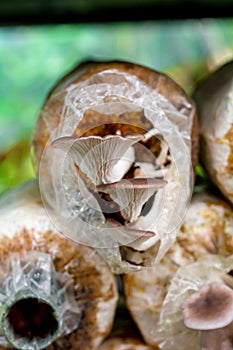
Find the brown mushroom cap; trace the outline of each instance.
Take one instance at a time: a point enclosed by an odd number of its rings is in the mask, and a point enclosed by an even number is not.
[[[233,290],[224,284],[219,282],[212,282],[205,285],[197,292],[192,295],[188,300],[183,303],[182,308],[183,314],[183,318],[185,326],[191,329],[198,330],[211,330],[221,328],[226,326],[233,321]]]

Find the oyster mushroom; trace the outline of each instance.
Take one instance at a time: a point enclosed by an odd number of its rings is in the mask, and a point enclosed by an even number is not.
[[[111,198],[120,205],[122,215],[127,222],[133,222],[140,216],[143,206],[155,193],[159,189],[165,186],[167,181],[154,178],[134,178],[132,179],[124,179],[120,181],[108,184],[102,184],[97,187],[98,191],[104,192],[110,194]]]
[[[52,220],[56,222],[67,237],[94,248],[102,255],[116,273],[137,270],[158,262],[173,243],[190,199],[193,188],[192,174],[198,160],[198,129],[195,105],[182,89],[166,75],[141,66],[125,62],[90,62],[81,64],[59,82],[50,93],[38,117],[34,130],[32,146],[34,153],[34,162],[39,179],[43,201]],[[148,184],[155,180],[164,185],[159,188],[149,185],[146,189],[138,191],[136,178],[145,178]],[[113,219],[126,228],[124,235],[128,236],[128,240],[109,228],[109,219]],[[133,239],[130,229],[138,233],[153,232],[150,239]],[[95,210],[85,200],[83,193],[89,191],[96,201]],[[144,251],[146,258],[137,259],[137,264],[128,248],[135,248],[137,257]],[[126,184],[126,180],[133,184],[133,189],[125,191],[119,184]],[[123,200],[127,194],[128,206]],[[117,181],[117,189],[113,190]]]
[[[82,137],[78,138],[72,137],[63,137],[56,139],[52,142],[53,147],[61,149],[68,152],[69,155],[73,158],[75,162],[86,175],[93,181],[95,185],[103,184],[118,181],[122,178],[132,165],[135,159],[134,151],[131,146],[142,139],[142,135],[130,136],[124,138],[118,135],[108,135],[104,137],[96,136]]]
[[[223,283],[217,282],[212,282],[206,284],[184,302],[182,306],[183,318],[185,326],[191,329],[203,331],[213,330],[215,329],[222,328],[230,324],[233,320],[233,290],[227,286]],[[207,333],[204,337],[208,336],[208,331]]]
[[[11,347],[28,350],[33,349],[63,349],[67,348],[89,350],[95,350],[111,330],[114,318],[118,297],[115,278],[108,266],[98,254],[90,248],[79,245],[64,237],[50,220],[42,204],[37,181],[33,180],[1,196],[0,203],[0,305],[1,310],[0,319],[1,329],[0,340],[2,349]]]
[[[178,303],[179,299],[183,293],[189,289],[193,289],[199,281],[198,275],[202,267],[205,278],[205,283],[210,278],[211,264],[211,259],[206,266],[201,266],[193,272],[192,269],[192,264],[203,256],[210,254],[227,257],[233,255],[233,211],[231,206],[221,197],[207,190],[203,192],[194,193],[180,229],[177,235],[177,239],[157,266],[141,270],[136,273],[127,273],[122,276],[123,281],[124,293],[127,307],[131,314],[146,343],[152,346],[159,346],[165,350],[174,350],[174,343],[176,341],[178,350],[186,350],[192,342],[193,332],[191,329],[187,335],[182,321],[178,324],[176,319],[181,319],[180,309],[174,309],[174,304]],[[182,275],[182,279],[172,281],[178,270],[186,267],[187,277],[190,282],[188,288],[185,282],[186,275]],[[231,275],[230,277],[223,271],[220,281],[233,288]],[[147,258],[141,253],[139,257],[134,249],[127,248],[133,259],[137,260]],[[198,349],[200,339],[194,342],[192,350]],[[170,291],[172,282],[176,291]],[[167,324],[171,324],[171,328],[167,327]]]
[[[218,187],[225,197],[233,203],[233,170],[232,166],[233,162],[233,106],[232,102],[233,88],[233,61],[229,61],[204,77],[197,85],[193,97],[196,102],[199,114],[200,134],[200,156],[203,164],[214,184]]]

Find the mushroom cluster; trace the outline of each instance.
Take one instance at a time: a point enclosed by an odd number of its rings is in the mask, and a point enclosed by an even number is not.
[[[141,66],[125,62],[85,62],[61,79],[48,95],[35,126],[32,145],[35,165],[39,179],[43,203],[48,215],[56,229],[74,241],[93,248],[107,261],[114,273],[121,274],[126,304],[146,344],[154,349],[167,350],[233,350],[233,314],[231,310],[233,301],[233,228],[232,187],[232,69],[231,63],[220,69],[198,86],[193,100],[173,81],[166,75]],[[226,201],[217,192],[204,191],[194,194],[195,168],[199,161],[198,154],[211,179],[225,197]],[[109,338],[102,348],[127,348],[127,344],[119,345],[119,338]],[[200,114],[200,132],[201,140],[199,153],[199,132],[196,105]]]
[[[50,217],[59,230],[75,241],[95,248],[106,259],[115,273],[139,270],[143,267],[150,266],[161,260],[174,241],[192,194],[194,169],[197,163],[198,145],[198,131],[195,105],[180,87],[166,75],[135,64],[123,62],[87,62],[80,65],[72,72],[63,78],[50,93],[41,111],[35,126],[33,141],[34,161],[40,181],[40,188],[44,204]]]

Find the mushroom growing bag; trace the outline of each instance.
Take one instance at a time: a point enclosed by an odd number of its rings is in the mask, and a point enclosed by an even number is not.
[[[213,72],[202,78],[196,88],[194,94],[194,98],[196,102],[199,113],[201,152],[200,156],[204,166],[208,173],[211,179],[227,199],[233,203],[233,60],[219,67]]]
[[[195,293],[203,294],[203,288],[216,284],[228,288],[232,296],[233,279],[230,274],[233,268],[233,256],[225,257],[218,255],[207,254],[194,263],[179,268],[177,272],[171,281],[168,292],[165,298],[162,308],[159,321],[154,329],[153,336],[156,339],[160,349],[165,350],[184,350],[188,349],[193,350],[201,349],[214,350],[221,349],[224,344],[230,346],[226,343],[232,336],[232,329],[228,335],[220,333],[221,328],[218,326],[206,330],[206,335],[211,335],[210,339],[206,340],[205,334],[199,330],[187,328],[184,323],[184,317],[182,313],[185,303],[193,297]],[[210,317],[210,309],[214,314],[214,308],[219,312],[220,307],[226,308],[227,304],[227,300],[223,298],[219,294],[217,302],[211,300],[211,296],[205,298],[205,300],[201,300],[202,309],[209,308],[209,311],[205,317],[209,319],[209,324],[213,323]],[[200,329],[202,326],[201,322],[206,323],[208,320],[204,319],[199,322]],[[199,317],[202,313],[199,309]],[[211,341],[212,336],[212,345],[209,345]],[[231,342],[231,346],[225,349],[233,347]],[[229,324],[232,327],[232,323]]]
[[[178,313],[177,304],[180,295],[184,295],[184,288],[185,282],[189,283],[189,287],[195,286],[199,281],[199,273],[204,271],[208,278],[210,274],[209,265],[214,262],[221,256],[227,257],[233,255],[233,211],[231,206],[219,196],[207,190],[202,192],[194,193],[191,202],[177,236],[176,241],[163,258],[156,266],[139,271],[136,273],[128,273],[123,275],[123,285],[124,295],[127,307],[133,319],[146,343],[153,347],[159,346],[159,342],[164,342],[163,350],[184,350],[188,348],[187,344],[190,340],[185,337],[186,333],[184,328],[182,328],[182,334],[177,334],[179,328],[176,324],[177,318],[173,314],[174,310]],[[179,277],[185,280],[176,279],[173,286],[176,287],[176,295],[168,294],[178,269],[184,267],[186,272],[190,271],[190,278],[187,282],[186,277],[183,273],[179,273]],[[195,276],[192,270],[194,262],[207,255],[213,258],[207,259],[207,263],[202,263],[197,275]],[[158,332],[158,325],[165,331],[162,335]],[[169,314],[162,318],[165,307]],[[169,348],[165,341],[168,337],[169,332]],[[176,348],[176,338],[180,337]],[[193,334],[189,329],[189,337]],[[194,346],[193,350],[200,349]],[[205,283],[211,280],[207,278]],[[169,300],[169,304],[166,304],[166,300]],[[174,340],[172,336],[174,329]],[[185,344],[181,347],[182,342]]]
[[[137,65],[121,62],[84,63],[61,80],[51,92],[41,111],[35,127],[33,141],[34,159],[40,179],[40,188],[45,206],[52,221],[65,235],[75,241],[95,248],[108,262],[114,271],[118,273],[137,270],[144,266],[150,266],[159,261],[173,243],[189,202],[193,187],[192,174],[197,161],[197,150],[198,142],[195,105],[178,85],[165,75]]]
[[[55,230],[42,205],[37,182],[33,180],[3,195],[0,199],[0,336],[0,349],[11,348],[26,350],[45,349],[49,350],[58,349],[62,350],[69,349],[96,350],[101,342],[110,332],[113,322],[118,299],[117,287],[115,277],[106,262],[91,248],[76,244]]]

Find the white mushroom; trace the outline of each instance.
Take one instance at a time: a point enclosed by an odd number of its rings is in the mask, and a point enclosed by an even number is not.
[[[82,172],[86,174],[92,181],[96,185],[104,183],[114,182],[120,180],[124,175],[128,171],[135,159],[134,151],[131,146],[142,139],[144,135],[132,135],[124,137],[117,135],[108,135],[104,137],[99,136],[77,137],[69,136],[71,137],[61,137],[52,141],[52,146],[67,152],[71,156]]]
[[[140,216],[143,206],[156,191],[161,188],[165,186],[167,182],[164,180],[149,178],[134,178],[132,179],[124,179],[118,182],[107,184],[97,186],[98,191],[101,191],[110,194],[111,198],[120,206],[122,215],[126,221],[133,222]]]

